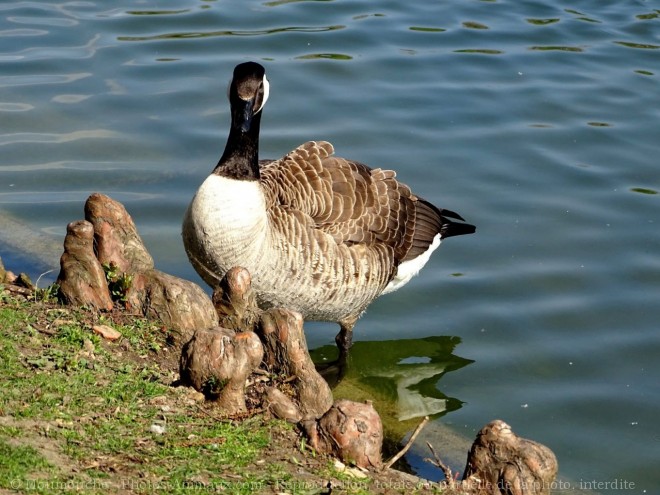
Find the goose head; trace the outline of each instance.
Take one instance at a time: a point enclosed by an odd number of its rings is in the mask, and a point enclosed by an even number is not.
[[[232,113],[232,128],[236,127],[242,132],[250,132],[254,127],[258,130],[260,123],[254,119],[260,118],[260,112],[264,106],[268,98],[269,92],[269,83],[265,75],[265,68],[256,62],[246,62],[235,67],[232,80],[228,90],[228,97],[230,102]],[[254,121],[256,126],[252,126]]]
[[[254,62],[246,62],[236,66],[233,73],[233,77],[228,90],[228,94],[231,110],[231,127],[224,152],[213,172],[216,174],[242,180],[259,180],[258,150],[260,125],[262,110],[268,98],[269,92],[269,83],[266,77],[264,67]]]

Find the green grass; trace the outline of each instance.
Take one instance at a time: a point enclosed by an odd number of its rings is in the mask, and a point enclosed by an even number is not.
[[[28,474],[34,471],[45,469],[51,471],[52,467],[35,449],[29,446],[15,446],[11,445],[4,439],[0,439],[0,457],[3,461],[0,465],[0,485],[6,488],[11,487],[11,480],[8,484],[7,480],[25,479]]]
[[[5,299],[0,310],[0,376],[3,382],[3,392],[0,396],[0,417],[12,419],[0,424],[0,488],[25,490],[36,493],[70,492],[100,493],[122,488],[122,483],[135,493],[188,493],[195,484],[207,486],[224,484],[227,493],[251,493],[250,484],[269,483],[268,469],[253,475],[244,470],[269,443],[271,426],[259,417],[238,423],[218,420],[203,411],[204,405],[181,402],[188,390],[170,386],[175,370],[163,367],[163,360],[151,359],[168,346],[165,333],[155,324],[139,319],[116,326],[108,317],[99,318],[95,323],[112,325],[124,336],[116,343],[102,342],[91,330],[89,313],[70,310],[51,308],[40,318],[30,311],[27,303]],[[56,449],[66,462],[83,467],[75,471],[51,464],[33,447],[35,443]],[[151,430],[153,424],[165,425],[163,435]],[[229,483],[228,479],[240,479],[240,483]],[[241,478],[227,478],[229,472]],[[104,480],[95,484],[90,479]]]
[[[54,304],[47,290],[31,301],[6,295],[0,286],[0,478],[0,492],[40,494],[161,494],[219,493],[236,494],[287,492],[293,495],[319,493],[331,479],[338,493],[371,493],[371,479],[354,479],[344,473],[336,472],[329,457],[313,453],[296,434],[292,425],[258,415],[240,420],[220,419],[221,413],[191,389],[172,385],[178,377],[178,350],[160,324],[124,314],[101,314]],[[119,331],[122,337],[114,342],[105,341],[93,332],[93,325],[108,325]],[[388,493],[411,492],[409,488]]]

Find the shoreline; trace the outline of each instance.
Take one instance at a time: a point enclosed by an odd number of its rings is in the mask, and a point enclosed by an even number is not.
[[[66,243],[61,247],[51,238],[38,231],[31,229],[24,223],[5,213],[0,211],[0,225],[12,233],[12,241],[1,241],[3,245],[7,245],[15,251],[20,253],[20,257],[25,260],[32,258],[42,265],[58,266],[55,261],[55,253],[60,252],[68,253],[72,261],[78,260],[79,252],[67,252]],[[472,442],[449,427],[440,422],[434,422],[434,428],[429,429],[425,436],[430,437],[437,446],[443,457],[449,460],[455,473],[460,474],[461,470],[460,458],[468,451]],[[89,238],[87,249],[96,251],[96,240],[94,240],[94,248],[92,248],[92,237]],[[14,267],[13,260],[8,264],[10,269]],[[155,348],[160,348],[163,344],[158,344]],[[93,252],[92,257],[97,256]],[[446,441],[449,437],[452,441]]]
[[[59,269],[59,259],[63,251],[63,246],[47,235],[31,228],[25,223],[4,211],[0,210],[0,230],[10,232],[14,242],[8,242],[4,239],[0,239],[0,256],[6,267],[16,273],[25,272],[35,279],[35,285],[43,285],[36,283],[37,278],[47,273],[46,279],[49,283],[44,286],[54,283]],[[443,455],[452,468],[462,469],[464,465],[464,458],[472,443],[473,439],[463,435],[442,423],[432,421],[425,427],[423,436],[427,438],[434,444],[445,444]],[[405,438],[397,440],[391,437],[390,441],[400,441],[405,442]],[[442,478],[442,473],[438,472],[438,477]]]
[[[63,238],[59,241],[44,233],[29,226],[29,224],[0,208],[0,230],[3,234],[0,240],[0,256],[5,262],[6,266],[10,266],[12,270],[23,271],[36,278],[47,273],[55,280],[60,266],[59,262],[63,249]]]

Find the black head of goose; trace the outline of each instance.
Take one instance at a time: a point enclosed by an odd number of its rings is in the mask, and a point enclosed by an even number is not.
[[[397,181],[393,171],[371,168],[363,164],[334,156],[333,146],[327,142],[307,142],[276,161],[259,161],[258,150],[261,113],[269,94],[269,86],[263,66],[248,61],[235,68],[228,95],[231,107],[231,126],[225,150],[216,167],[199,188],[186,213],[183,225],[183,238],[185,249],[194,268],[209,285],[214,286],[234,266],[246,267],[252,275],[252,285],[261,308],[286,307],[300,312],[306,320],[332,321],[339,323],[341,330],[336,340],[341,350],[346,351],[351,343],[353,326],[370,303],[380,295],[399,289],[418,273],[444,238],[476,232],[474,226],[463,222],[461,216],[449,210],[438,208],[412,193],[407,186]]]

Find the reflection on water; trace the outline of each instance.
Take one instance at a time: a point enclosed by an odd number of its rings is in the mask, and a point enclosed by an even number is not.
[[[380,414],[386,429],[401,439],[409,425],[409,420],[426,416],[436,418],[461,407],[462,402],[458,399],[445,395],[438,387],[439,382],[446,373],[460,369],[474,361],[453,354],[456,347],[460,342],[459,337],[433,336],[428,338],[385,341],[356,341],[351,349],[347,369],[340,382],[332,391],[336,398],[349,398],[357,401],[372,400]],[[312,359],[321,365],[335,358],[337,351],[336,346],[325,346],[311,351]]]

